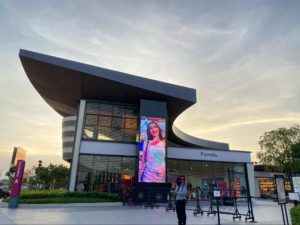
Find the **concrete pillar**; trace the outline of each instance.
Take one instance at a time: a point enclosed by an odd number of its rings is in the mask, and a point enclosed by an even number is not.
[[[69,191],[73,192],[74,190],[75,192],[76,181],[76,177],[78,168],[78,164],[79,160],[80,149],[82,134],[84,119],[85,108],[86,102],[85,100],[81,100],[80,103],[77,118],[76,129],[75,134],[75,138],[73,150],[73,155],[71,165],[71,170],[69,184]]]

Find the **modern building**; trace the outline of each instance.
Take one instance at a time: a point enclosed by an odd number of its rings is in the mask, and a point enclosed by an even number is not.
[[[175,126],[174,122],[179,115],[196,103],[196,89],[171,84],[85,64],[34,52],[20,49],[19,55],[25,71],[32,84],[45,101],[58,113],[62,116],[63,159],[71,163],[71,172],[69,182],[69,190],[74,192],[78,183],[83,182],[85,191],[105,191],[118,192],[125,187],[130,188],[134,185],[143,183],[143,187],[155,187],[154,182],[161,185],[173,183],[177,176],[183,176],[192,194],[196,187],[204,188],[215,185],[224,190],[223,194],[229,194],[225,189],[236,188],[238,195],[243,196],[249,190],[254,197],[254,171],[250,156],[250,152],[229,150],[229,144],[206,140],[188,135]],[[148,129],[152,126],[159,127],[160,138],[158,140],[161,149],[153,148],[156,139],[149,139]],[[154,152],[153,160],[143,160]],[[154,165],[160,169],[153,172]],[[144,170],[148,168],[148,175]]]

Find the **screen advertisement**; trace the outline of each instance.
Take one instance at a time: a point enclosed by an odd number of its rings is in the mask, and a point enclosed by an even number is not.
[[[277,189],[278,201],[279,204],[285,204],[286,202],[286,198],[284,184],[284,177],[280,175],[275,175],[275,181]]]
[[[300,177],[299,177],[293,176],[295,177],[292,177],[293,184],[294,192],[298,192],[300,195]]]
[[[166,127],[166,122],[164,118],[160,118],[150,117],[141,116],[140,127],[140,132],[139,155],[139,167],[138,174],[139,182],[144,183],[165,183],[166,181]]]

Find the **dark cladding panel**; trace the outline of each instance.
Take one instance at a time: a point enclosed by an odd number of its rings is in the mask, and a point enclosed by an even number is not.
[[[143,116],[155,117],[162,118],[167,118],[167,103],[165,102],[149,100],[141,99],[140,104],[140,115]]]

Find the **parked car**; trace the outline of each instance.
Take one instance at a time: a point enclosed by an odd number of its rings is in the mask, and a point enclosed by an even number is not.
[[[10,195],[10,193],[0,188],[0,199],[3,198],[9,197]]]

